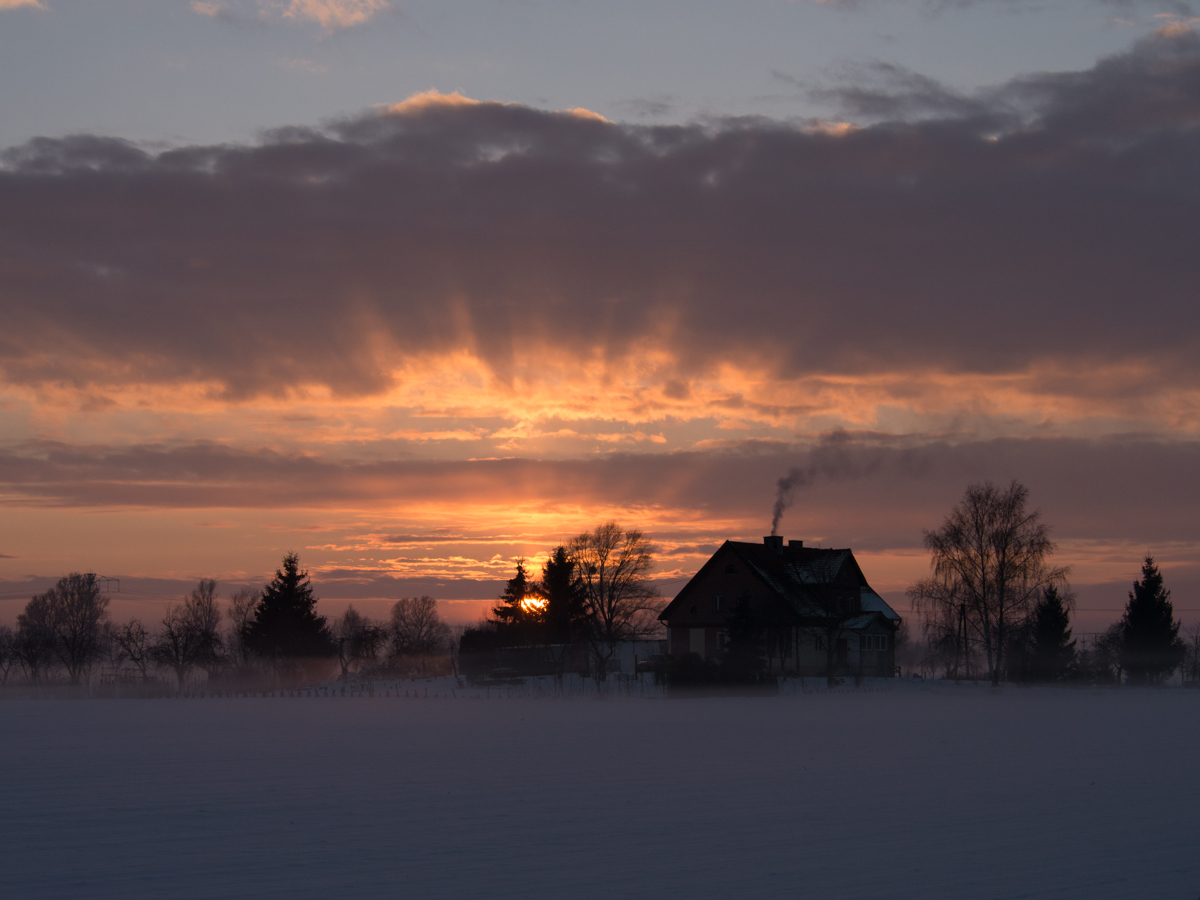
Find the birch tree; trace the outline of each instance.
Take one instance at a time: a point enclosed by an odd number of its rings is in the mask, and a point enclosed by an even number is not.
[[[1048,526],[1040,521],[1039,511],[1027,512],[1028,489],[1014,480],[1006,489],[988,482],[970,485],[961,501],[952,511],[940,529],[924,533],[924,545],[931,553],[932,576],[909,589],[910,597],[929,622],[963,621],[983,651],[991,683],[998,686],[1004,664],[1005,649],[1014,630],[1023,624],[1041,591],[1064,582],[1068,569],[1050,566],[1047,559],[1055,549]]]

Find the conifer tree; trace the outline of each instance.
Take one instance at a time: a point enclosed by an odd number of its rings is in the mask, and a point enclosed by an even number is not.
[[[548,627],[550,642],[569,643],[580,635],[584,618],[583,602],[576,562],[567,552],[566,547],[559,545],[543,565],[540,592],[546,600],[545,617]]]
[[[1069,613],[1063,598],[1056,586],[1050,586],[1043,592],[1043,596],[1036,606],[1030,624],[1030,666],[1033,679],[1043,681],[1055,681],[1066,677],[1074,660],[1076,643],[1071,636]]]
[[[315,610],[316,600],[307,571],[299,570],[298,555],[290,552],[284,557],[282,568],[276,571],[274,579],[265,588],[246,631],[245,642],[248,649],[259,656],[293,658],[334,656],[336,648],[325,617],[317,615]]]
[[[500,597],[501,603],[491,609],[495,620],[503,625],[525,625],[535,614],[530,611],[525,604],[525,599],[531,595],[532,586],[529,581],[524,558],[517,558],[515,575],[507,583],[504,591]]]
[[[1182,661],[1185,649],[1178,635],[1181,624],[1174,620],[1170,592],[1165,589],[1163,579],[1152,557],[1147,556],[1142,567],[1142,580],[1134,582],[1120,626],[1120,661],[1131,684],[1160,684],[1167,680]]]

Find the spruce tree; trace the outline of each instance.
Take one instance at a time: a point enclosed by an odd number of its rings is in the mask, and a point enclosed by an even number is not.
[[[1035,608],[1030,625],[1030,665],[1032,678],[1041,681],[1056,681],[1067,676],[1075,657],[1075,642],[1071,637],[1069,613],[1057,588],[1051,585],[1044,591],[1043,596]]]
[[[290,552],[284,557],[282,568],[276,571],[274,579],[267,585],[246,629],[245,642],[248,649],[259,656],[292,658],[333,656],[337,650],[325,618],[317,615],[315,610],[316,600],[307,571],[299,570],[298,555]]]
[[[543,565],[540,592],[546,599],[545,617],[549,631],[549,641],[556,643],[569,643],[581,634],[584,616],[579,580],[575,560],[570,557],[565,547],[559,545]]]
[[[499,604],[492,609],[493,621],[496,626],[497,639],[500,646],[520,646],[544,642],[545,603],[536,586],[529,578],[524,558],[517,558],[515,575],[507,582]]]
[[[1120,662],[1131,684],[1160,684],[1167,680],[1183,660],[1184,646],[1178,635],[1181,624],[1173,619],[1173,607],[1170,601],[1170,592],[1165,589],[1163,579],[1152,557],[1147,556],[1142,567],[1142,580],[1134,582],[1120,626]]]

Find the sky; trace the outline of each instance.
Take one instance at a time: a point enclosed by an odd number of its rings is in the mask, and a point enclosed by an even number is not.
[[[856,0],[852,2],[405,2],[397,0],[0,0],[0,621],[68,570],[111,576],[114,614],[153,618],[201,577],[218,578],[220,593],[267,580],[284,552],[298,551],[329,613],[354,605],[379,616],[396,597],[431,594],[454,621],[477,619],[522,556],[536,567],[552,547],[608,519],[646,532],[658,547],[656,577],[669,598],[724,539],[758,540],[769,531],[778,480],[796,468],[809,476],[780,524],[785,537],[854,550],[870,582],[905,613],[904,590],[929,570],[922,541],[975,481],[1022,482],[1057,540],[1056,563],[1070,566],[1083,631],[1115,621],[1147,552],[1162,565],[1182,619],[1200,622],[1200,253],[1200,19],[1186,2]]]

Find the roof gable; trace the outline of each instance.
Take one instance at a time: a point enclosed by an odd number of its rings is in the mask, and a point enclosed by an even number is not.
[[[722,568],[731,564],[741,567],[796,614],[805,617],[825,617],[826,607],[828,592],[839,584],[860,588],[864,612],[876,612],[897,623],[900,619],[869,586],[851,550],[803,547],[798,541],[785,546],[780,538],[774,544],[726,541],[689,581],[660,615],[660,619],[667,619],[689,601],[691,594]]]

